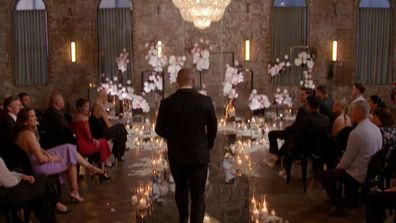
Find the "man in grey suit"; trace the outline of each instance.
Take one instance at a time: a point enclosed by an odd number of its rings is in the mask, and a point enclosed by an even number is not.
[[[382,148],[382,135],[380,131],[368,118],[370,109],[367,100],[358,100],[352,104],[351,113],[351,120],[356,126],[351,132],[348,139],[346,150],[336,168],[336,169],[324,172],[322,176],[322,182],[327,193],[330,198],[337,203],[340,204],[342,196],[337,189],[337,182],[344,184],[347,201],[352,205],[356,204],[358,193],[358,186],[365,182],[366,177],[370,160],[373,155]],[[342,213],[334,213],[338,215]]]
[[[202,223],[205,211],[205,199],[204,195],[208,169],[208,164],[210,160],[210,150],[213,146],[217,131],[217,120],[211,98],[198,93],[197,91],[193,89],[194,83],[193,73],[191,69],[183,69],[178,72],[177,82],[179,89],[169,97],[162,100],[160,105],[155,129],[157,134],[167,140],[168,150],[168,156],[170,167],[176,186],[175,198],[179,213],[179,223],[188,223],[188,215],[189,193],[191,198],[191,212],[190,223]]]

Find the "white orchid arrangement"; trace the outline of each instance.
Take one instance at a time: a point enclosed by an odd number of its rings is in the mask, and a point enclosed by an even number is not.
[[[120,69],[121,73],[123,73],[127,70],[127,66],[130,61],[129,62],[128,55],[129,55],[125,48],[123,50],[116,59],[116,61],[118,69],[119,71]]]
[[[276,62],[273,65],[269,64],[268,67],[268,72],[272,78],[273,77],[276,76],[285,72],[287,68],[291,66],[291,63],[287,60],[289,59],[288,55],[285,55],[284,57],[284,61],[280,61],[280,59],[278,58],[276,58]]]
[[[146,43],[144,47],[149,48],[147,55],[146,54],[145,58],[148,62],[149,65],[152,66],[155,72],[163,72],[163,68],[168,64],[168,60],[166,56],[162,55],[158,55],[158,45],[149,45],[149,43]]]
[[[261,109],[268,108],[271,106],[271,103],[266,95],[262,94],[258,94],[256,89],[253,89],[251,95],[250,93],[249,102],[249,107],[252,111]]]
[[[238,93],[236,91],[236,86],[244,81],[243,73],[242,72],[238,67],[233,67],[228,64],[226,66],[225,82],[224,80],[223,85],[223,95],[229,98],[230,99],[234,99],[238,97]],[[238,62],[236,60],[235,64],[238,66]]]
[[[146,113],[150,111],[150,107],[146,99],[139,95],[133,95],[132,102],[132,109],[140,109],[144,112],[142,113]]]
[[[282,92],[280,88],[277,88],[277,91],[275,95],[275,102],[278,106],[282,106],[283,105],[288,107],[291,108],[293,107],[293,101],[290,95],[289,94],[287,89],[284,89]]]
[[[168,64],[169,64],[168,68],[168,72],[170,75],[169,80],[171,84],[176,82],[178,73],[182,68],[187,59],[185,56],[179,56],[177,57],[173,55],[172,54],[169,58]]]
[[[200,39],[200,41],[195,43],[194,44],[193,48],[191,51],[193,58],[193,64],[195,64],[198,71],[201,71],[209,69],[210,61],[210,52],[211,48],[209,40],[207,38],[206,40]]]
[[[300,85],[309,88],[314,89],[315,87],[315,85],[312,78],[312,72],[314,65],[314,55],[309,53],[305,51],[301,51],[295,59],[294,62],[296,66],[301,66],[303,69],[303,73],[304,79],[300,81]]]
[[[144,92],[149,93],[153,91],[153,92],[158,91],[162,91],[163,89],[163,79],[160,73],[154,72],[152,72],[149,77],[144,83]]]
[[[97,89],[98,92],[102,90],[104,90],[108,95],[115,96],[119,98],[119,100],[131,100],[132,102],[132,108],[135,109],[142,109],[143,112],[146,113],[150,111],[150,109],[149,105],[145,99],[141,96],[134,93],[134,89],[131,86],[131,82],[129,79],[127,82],[127,86],[121,86],[123,85],[117,83],[119,78],[115,77],[114,76],[113,81],[106,77],[106,82],[101,84]]]

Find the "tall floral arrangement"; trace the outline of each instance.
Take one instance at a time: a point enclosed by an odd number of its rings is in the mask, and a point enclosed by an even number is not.
[[[158,91],[162,91],[163,89],[163,79],[160,73],[154,72],[152,72],[148,78],[149,79],[144,82],[144,92],[148,93]]]
[[[173,55],[172,54],[169,58],[168,64],[169,64],[168,68],[168,72],[170,75],[169,80],[171,84],[176,82],[177,77],[178,73],[182,68],[187,59],[185,56],[179,56],[177,57]]]
[[[271,77],[274,77],[285,72],[286,72],[287,68],[288,68],[292,65],[291,64],[288,60],[289,59],[288,55],[285,55],[284,57],[284,61],[282,61],[278,58],[276,58],[276,62],[273,64],[269,64],[268,67],[268,75],[269,73]]]
[[[209,69],[210,61],[210,51],[211,49],[210,42],[207,38],[205,41],[204,39],[200,39],[200,41],[195,43],[194,43],[193,47],[191,51],[193,59],[193,63],[196,67],[197,70],[200,71],[208,70]]]
[[[301,85],[305,87],[314,89],[315,87],[315,85],[312,78],[312,73],[314,65],[314,59],[315,55],[310,53],[309,51],[301,51],[297,56],[294,61],[295,65],[299,67],[302,67],[303,71],[303,80],[300,81],[300,85]]]
[[[151,45],[147,43],[146,43],[145,47],[149,49],[147,54],[145,57],[145,58],[148,62],[149,65],[152,66],[155,72],[163,72],[163,68],[168,64],[168,60],[166,56],[162,55],[158,55],[158,45]]]
[[[238,94],[236,90],[236,86],[244,81],[243,73],[239,67],[233,67],[228,64],[227,63],[226,68],[225,79],[223,85],[223,95],[230,99],[234,99],[238,97]],[[238,62],[235,62],[236,66],[238,66]]]

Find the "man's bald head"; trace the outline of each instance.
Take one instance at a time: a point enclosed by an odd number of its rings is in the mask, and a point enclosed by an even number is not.
[[[177,83],[179,87],[193,87],[194,83],[194,81],[193,70],[189,68],[183,68],[178,72]]]
[[[64,100],[62,95],[58,93],[53,93],[50,97],[50,106],[55,108],[59,110],[62,110],[64,107]]]

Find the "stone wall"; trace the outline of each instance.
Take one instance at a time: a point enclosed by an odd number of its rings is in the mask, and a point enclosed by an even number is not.
[[[218,108],[223,107],[222,87],[221,85],[225,71],[225,64],[232,63],[232,56],[227,52],[233,52],[236,60],[243,61],[243,40],[250,39],[252,43],[252,61],[242,64],[254,71],[254,86],[272,98],[272,93],[276,87],[271,82],[267,72],[267,65],[271,62],[272,24],[272,0],[233,0],[221,21],[213,24],[207,29],[203,31],[194,28],[192,24],[182,20],[179,13],[170,0],[135,0],[133,4],[133,82],[136,90],[140,91],[140,73],[150,68],[144,57],[147,52],[144,44],[160,40],[164,43],[164,54],[184,55],[188,57],[187,66],[191,66],[191,50],[193,43],[202,38],[210,40],[214,48],[211,57],[211,69],[203,73],[203,79],[207,86],[208,93],[212,96]],[[73,105],[76,98],[87,95],[88,83],[98,81],[97,53],[97,9],[99,0],[45,0],[48,18],[49,68],[49,85],[42,87],[15,87],[14,82],[13,11],[16,0],[1,0],[0,5],[0,95],[16,94],[22,91],[30,92],[37,107],[45,107],[50,93],[56,90],[64,94],[66,99]],[[358,0],[308,0],[308,44],[317,50],[314,72],[317,83],[330,84],[334,97],[349,96],[350,88],[356,74],[356,41],[358,6]],[[334,38],[339,41],[339,60],[335,65],[335,76],[333,80],[326,79],[331,53],[331,42]],[[250,77],[246,75],[247,81],[239,87],[240,97],[237,102],[238,110],[247,111],[246,100],[250,93]],[[376,92],[388,100],[390,86],[370,86],[368,94]],[[77,63],[70,63],[69,47],[70,41],[77,41]],[[393,63],[393,79],[396,80],[396,32],[394,32]],[[166,75],[166,96],[175,91],[175,86],[170,86]],[[298,87],[281,86],[287,87],[296,95]],[[396,30],[396,22],[393,22],[394,30]],[[392,1],[396,6],[396,0]]]

